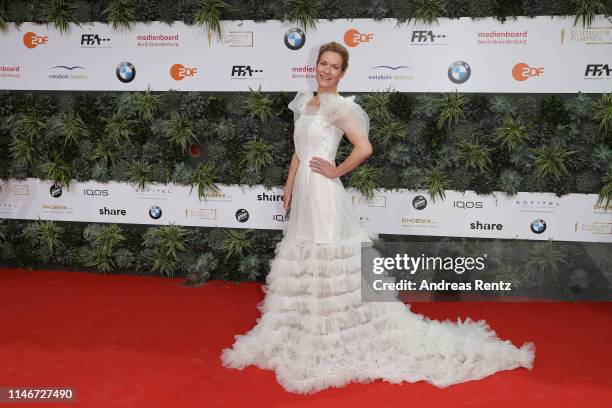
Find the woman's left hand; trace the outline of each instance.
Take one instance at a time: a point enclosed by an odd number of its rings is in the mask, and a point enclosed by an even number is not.
[[[309,164],[312,171],[322,174],[329,178],[333,178],[337,177],[336,172],[336,168],[335,164],[333,164],[317,156],[311,158]]]

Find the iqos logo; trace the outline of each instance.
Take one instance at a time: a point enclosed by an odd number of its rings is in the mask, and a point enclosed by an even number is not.
[[[84,195],[89,196],[98,196],[105,197],[109,195],[108,190],[96,189],[85,189],[84,191]]]
[[[479,209],[483,208],[483,204],[482,202],[474,201],[466,201],[458,200],[453,202],[453,207],[457,208],[466,209]]]

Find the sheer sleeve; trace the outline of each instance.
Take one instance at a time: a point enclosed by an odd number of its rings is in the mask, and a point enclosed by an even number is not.
[[[368,116],[361,106],[354,102],[354,96],[344,98],[331,95],[329,96],[323,94],[319,97],[324,97],[321,100],[323,113],[329,123],[340,129],[346,134],[350,134],[362,139],[369,140],[370,121]]]
[[[303,110],[304,106],[312,96],[312,92],[306,91],[298,91],[296,95],[292,101],[288,105],[289,109],[293,111],[294,115],[294,123],[297,121]]]

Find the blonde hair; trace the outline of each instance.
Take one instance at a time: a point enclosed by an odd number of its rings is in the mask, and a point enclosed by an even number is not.
[[[319,50],[318,56],[316,62],[318,64],[322,54],[327,51],[337,52],[342,58],[343,60],[342,67],[342,72],[345,72],[348,67],[349,57],[349,53],[347,49],[342,45],[334,41],[322,45]]]

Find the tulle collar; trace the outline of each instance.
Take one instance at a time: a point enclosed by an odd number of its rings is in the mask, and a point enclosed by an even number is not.
[[[323,99],[341,98],[346,99],[354,100],[355,99],[355,95],[345,96],[338,94],[334,94],[327,92],[323,92],[318,94],[320,100]],[[311,98],[310,99],[315,96],[315,92],[314,91],[312,92],[308,92]]]
[[[322,113],[330,110],[339,103],[342,104],[343,101],[354,101],[355,95],[346,96],[346,97],[339,94],[333,94],[328,92],[318,93],[320,106],[315,111],[307,112],[307,106],[311,99],[313,99],[315,95],[315,91],[304,91],[305,96],[303,105],[302,106],[302,113],[308,116],[313,116],[319,113]]]

